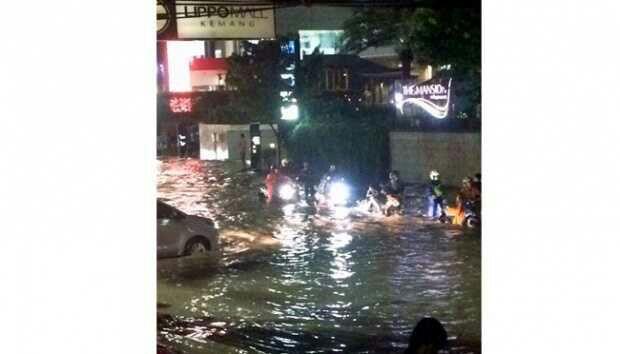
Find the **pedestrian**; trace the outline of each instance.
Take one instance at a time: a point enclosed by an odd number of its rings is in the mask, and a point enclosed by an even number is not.
[[[442,324],[437,319],[430,317],[425,317],[417,323],[411,334],[409,341],[409,345],[404,354],[436,354],[447,345],[447,333]]]
[[[240,135],[240,140],[238,146],[238,148],[240,152],[240,157],[242,164],[242,165],[245,169],[246,165],[246,158],[247,144],[245,136],[242,132]]]

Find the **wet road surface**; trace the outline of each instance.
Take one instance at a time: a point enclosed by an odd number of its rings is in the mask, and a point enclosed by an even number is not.
[[[177,258],[158,261],[158,339],[183,353],[401,353],[405,348],[413,326],[422,316],[434,316],[443,323],[449,334],[451,353],[480,352],[480,237],[477,233],[446,225],[428,223],[415,216],[422,209],[422,198],[414,198],[409,215],[384,218],[354,214],[339,218],[328,215],[317,215],[304,209],[291,210],[275,205],[267,207],[260,202],[256,192],[261,179],[249,172],[236,173],[233,165],[192,160],[167,160],[160,163],[158,196],[187,213],[208,216],[217,221],[224,245],[224,258],[216,265],[194,258]]]

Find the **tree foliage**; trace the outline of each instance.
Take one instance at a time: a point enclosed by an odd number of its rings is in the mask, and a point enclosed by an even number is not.
[[[318,52],[304,56],[304,60],[296,65],[294,94],[300,106],[300,120],[286,129],[289,122],[279,121],[279,111],[280,103],[279,90],[289,90],[279,76],[290,63],[280,55],[278,41],[262,41],[257,44],[250,43],[246,46],[244,55],[230,58],[230,68],[227,78],[227,84],[234,86],[236,90],[230,104],[221,108],[242,112],[252,117],[252,121],[259,121],[263,123],[278,123],[280,133],[287,132],[280,137],[291,159],[298,162],[310,161],[318,172],[327,167],[329,163],[335,163],[355,180],[364,181],[377,177],[385,171],[388,161],[388,130],[385,123],[386,111],[356,106],[322,93],[319,85],[324,67],[323,56]]]
[[[230,66],[226,80],[228,85],[235,88],[235,97],[224,110],[237,111],[239,115],[247,117],[247,123],[258,122],[272,124],[277,122],[280,104],[279,93],[284,85],[280,78],[280,74],[283,70],[280,58],[280,49],[277,41],[261,41],[256,44],[244,41],[244,55],[234,55],[228,59]]]
[[[428,2],[437,6],[394,8],[372,8],[356,10],[351,18],[345,22],[344,44],[346,49],[356,52],[369,48],[386,45],[393,45],[406,66],[408,59],[420,64],[430,64],[436,69],[450,64],[450,74],[454,79],[455,95],[461,110],[473,111],[476,104],[480,102],[481,40],[481,22],[479,2],[467,2],[467,6],[457,6],[455,2],[448,6],[441,6],[441,0]]]
[[[344,102],[336,97],[307,95],[304,99],[304,114],[293,130],[290,137],[289,152],[295,161],[309,161],[318,171],[326,170],[329,164],[336,164],[338,168],[347,173],[354,181],[363,185],[382,177],[389,166],[389,144],[388,125],[385,117],[392,115],[384,108],[368,107],[364,106],[360,107]]]

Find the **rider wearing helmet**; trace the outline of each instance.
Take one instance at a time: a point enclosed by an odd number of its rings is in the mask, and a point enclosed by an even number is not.
[[[303,166],[298,175],[297,180],[300,183],[304,190],[305,198],[312,198],[313,196],[312,190],[313,186],[313,174],[308,162],[303,162]]]
[[[319,189],[320,193],[324,194],[327,193],[328,188],[330,183],[334,181],[336,178],[336,167],[334,164],[330,165],[329,169],[323,176],[319,184]]]
[[[435,219],[441,219],[445,217],[444,208],[444,198],[445,196],[443,188],[439,178],[440,178],[439,172],[435,170],[432,170],[429,175],[430,179],[430,182],[428,186],[428,217]]]

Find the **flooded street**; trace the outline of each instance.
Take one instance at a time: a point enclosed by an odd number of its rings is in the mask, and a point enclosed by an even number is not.
[[[402,353],[406,347],[413,326],[424,316],[432,316],[440,320],[447,329],[452,353],[478,353],[480,349],[480,234],[451,226],[427,223],[415,215],[421,211],[421,198],[415,198],[407,215],[383,218],[354,214],[340,218],[261,204],[257,195],[260,178],[230,164],[182,160],[160,161],[158,196],[187,213],[210,217],[217,222],[222,237],[223,257],[219,264],[205,264],[204,260],[176,258],[158,261],[158,335],[160,342],[184,353]]]

